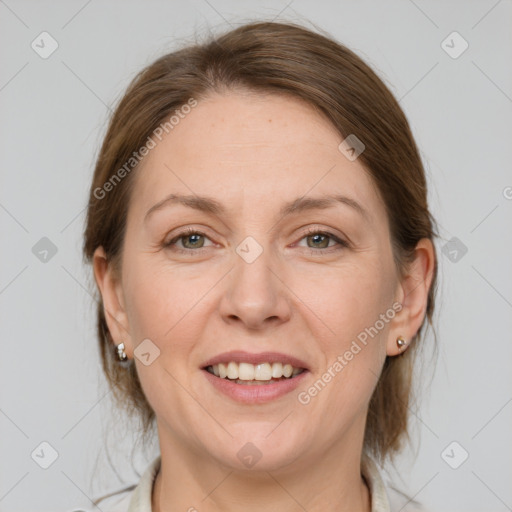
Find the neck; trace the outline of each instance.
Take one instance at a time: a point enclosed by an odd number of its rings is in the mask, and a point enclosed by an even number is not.
[[[161,447],[162,458],[160,470],[155,481],[152,497],[152,512],[188,511],[193,512],[232,512],[236,511],[253,512],[267,509],[288,512],[303,510],[310,512],[322,511],[351,512],[371,512],[371,497],[367,486],[360,472],[360,452],[348,451],[343,454],[336,450],[329,450],[315,460],[309,460],[303,464],[295,460],[292,469],[271,471],[261,471],[241,472],[228,467],[222,467],[214,461],[203,458],[199,460],[192,458],[188,452],[173,445],[171,451],[165,451],[165,447]]]

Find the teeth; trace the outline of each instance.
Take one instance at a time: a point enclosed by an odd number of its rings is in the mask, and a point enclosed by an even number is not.
[[[272,377],[276,378],[280,378],[283,374],[283,367],[282,363],[278,363],[273,363],[272,368]]]
[[[254,365],[246,363],[240,363],[238,366],[238,378],[241,380],[254,380],[255,376],[255,369]],[[235,363],[231,363],[234,364],[235,366]]]
[[[283,375],[288,378],[289,377],[291,376],[293,372],[293,368],[292,365],[288,364],[285,364],[283,367]]]
[[[263,363],[255,366],[254,376],[254,380],[263,381],[267,381],[271,379],[272,377],[272,366],[268,363]]]
[[[227,366],[227,377],[230,379],[238,379],[238,366],[239,365],[234,362],[229,362]]]
[[[290,364],[283,364],[278,362],[274,363],[262,363],[255,365],[243,362],[241,364],[231,361],[226,364],[221,363],[207,367],[208,371],[218,377],[223,378],[227,378],[231,380],[250,381],[271,381],[272,379],[287,378],[293,377],[303,372],[303,368],[295,368]]]

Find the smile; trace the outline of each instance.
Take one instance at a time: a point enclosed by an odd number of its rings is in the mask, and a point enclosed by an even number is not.
[[[311,372],[306,359],[301,359],[291,354],[268,351],[257,353],[239,350],[234,350],[228,352],[220,353],[202,362],[199,368],[209,384],[214,397],[226,396],[232,400],[241,404],[262,404],[287,396],[291,396],[293,391],[300,386]]]
[[[262,385],[283,380],[291,379],[304,372],[304,368],[295,367],[288,363],[284,364],[280,362],[253,364],[245,362],[238,363],[231,360],[229,363],[221,363],[208,366],[206,370],[210,373],[222,379],[227,379],[237,384],[248,385]]]

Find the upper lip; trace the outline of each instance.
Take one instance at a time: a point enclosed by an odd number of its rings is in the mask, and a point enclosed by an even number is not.
[[[270,363],[279,362],[283,364],[291,364],[293,367],[298,368],[308,369],[306,363],[298,358],[286,354],[275,352],[271,352],[251,353],[243,351],[232,351],[219,354],[206,361],[202,364],[202,368],[215,365],[221,363],[228,363],[232,361],[238,363],[246,362],[254,365],[264,363]]]

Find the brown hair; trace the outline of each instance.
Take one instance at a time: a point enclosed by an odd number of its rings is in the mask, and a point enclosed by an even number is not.
[[[344,138],[353,133],[365,144],[365,150],[358,158],[368,171],[385,203],[389,219],[394,258],[398,271],[403,274],[419,240],[425,238],[433,240],[436,235],[434,220],[428,209],[426,180],[422,163],[407,120],[396,99],[372,69],[356,54],[331,38],[290,23],[257,22],[243,26],[200,44],[196,43],[161,57],[139,73],[131,83],[112,116],[97,161],[90,192],[83,246],[84,259],[90,263],[96,247],[103,246],[110,264],[119,272],[127,217],[136,166],[114,182],[115,174],[129,162],[134,152],[143,146],[158,126],[192,98],[199,100],[214,92],[223,92],[238,88],[263,93],[286,94],[306,101],[330,121]],[[408,350],[396,357],[387,357],[369,406],[363,450],[381,461],[401,450],[403,438],[408,438],[408,411],[413,395],[411,391],[413,364],[427,323],[432,326],[437,270],[436,258],[424,321]],[[116,361],[113,342],[106,323],[102,301],[99,296],[97,311],[97,330],[103,369],[115,397],[121,406],[142,420],[144,434],[148,433],[156,417],[141,388],[134,363],[125,368]],[[100,192],[108,181],[112,184],[107,194]]]

